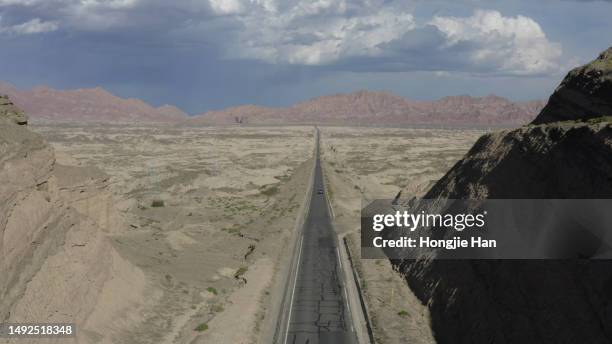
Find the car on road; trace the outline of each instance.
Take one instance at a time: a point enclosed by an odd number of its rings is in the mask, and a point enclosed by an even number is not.
[[[318,189],[317,193],[320,195],[324,194],[324,190],[322,189]]]

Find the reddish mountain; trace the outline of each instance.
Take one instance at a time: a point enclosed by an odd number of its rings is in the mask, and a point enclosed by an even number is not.
[[[6,94],[33,119],[111,122],[164,122],[185,121],[191,124],[225,124],[240,123],[263,124],[321,123],[334,124],[371,124],[392,125],[415,124],[468,125],[518,125],[531,122],[544,105],[543,101],[515,102],[493,95],[482,97],[458,96],[447,97],[434,101],[415,101],[388,93],[361,91],[348,94],[338,94],[319,97],[284,108],[274,108],[251,105],[247,105],[209,112],[190,118],[182,111],[173,105],[166,105],[156,108],[138,99],[126,99],[118,97],[101,88],[66,90],[57,90],[46,87],[36,87],[31,90],[20,90],[8,84],[0,83],[0,94]]]
[[[126,99],[118,97],[101,88],[80,89],[72,90],[57,90],[42,86],[36,87],[31,90],[20,90],[8,84],[0,83],[0,94],[8,94],[15,104],[26,112],[30,118],[36,119],[114,122],[137,122],[141,121],[154,122],[166,122],[183,120],[188,116],[176,107],[167,105],[156,108],[138,99]]]
[[[436,101],[415,101],[384,92],[359,91],[354,93],[325,96],[302,102],[286,108],[271,108],[248,105],[204,113],[188,120],[192,124],[226,124],[239,122],[257,124],[301,123],[359,124],[441,124],[518,125],[527,123],[535,118],[544,105],[544,101],[512,102],[504,98],[492,95],[484,97],[456,96],[446,97]]]

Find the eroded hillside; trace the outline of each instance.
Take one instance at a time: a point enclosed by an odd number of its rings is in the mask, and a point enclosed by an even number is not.
[[[143,273],[118,255],[107,236],[110,232],[121,232],[124,228],[107,191],[108,177],[95,168],[66,167],[56,163],[54,151],[39,135],[31,132],[25,125],[24,115],[3,97],[0,107],[0,181],[0,276],[0,322],[36,322],[75,323],[79,329],[78,338],[84,342],[110,342],[116,326],[125,320],[130,311],[137,309],[145,285]]]

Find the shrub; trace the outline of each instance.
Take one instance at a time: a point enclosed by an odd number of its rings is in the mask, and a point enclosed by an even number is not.
[[[223,305],[219,304],[216,304],[211,306],[211,312],[215,313],[219,313],[224,311],[224,309]]]
[[[261,193],[267,196],[272,196],[278,193],[279,191],[279,190],[278,186],[270,186],[272,187],[265,188],[265,189],[261,191]]]
[[[199,325],[193,330],[200,332],[206,331],[209,328],[207,324],[205,323],[203,323]]]
[[[151,204],[151,207],[164,207],[165,205],[164,201],[162,200],[153,200]]]
[[[241,266],[236,272],[234,276],[237,280],[238,279],[248,271],[248,267],[244,266]]]

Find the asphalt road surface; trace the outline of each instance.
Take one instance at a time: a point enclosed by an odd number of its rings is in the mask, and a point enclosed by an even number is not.
[[[294,288],[291,292],[289,308],[289,322],[285,337],[284,343],[301,344],[334,343],[357,343],[357,338],[351,325],[352,320],[347,302],[336,236],[331,225],[331,221],[324,187],[322,169],[320,165],[318,145],[317,141],[315,176],[310,203],[310,210],[305,222],[301,244],[298,244],[298,260]]]

